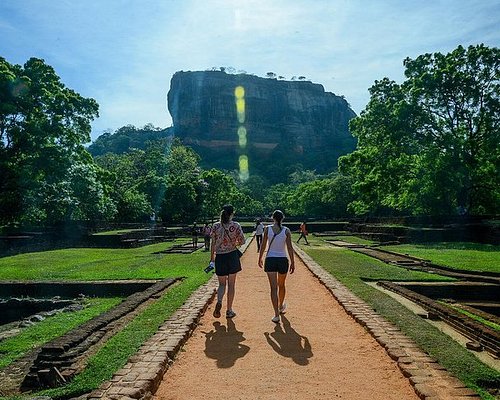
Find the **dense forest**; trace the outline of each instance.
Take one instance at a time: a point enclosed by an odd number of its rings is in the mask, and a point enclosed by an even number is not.
[[[251,174],[248,180],[240,181],[237,171],[202,168],[199,155],[172,135],[170,128],[164,129],[149,125],[139,128],[129,125],[102,135],[88,148],[92,120],[98,116],[98,105],[95,100],[83,97],[63,84],[53,68],[40,59],[32,58],[22,66],[12,64],[0,57],[0,217],[2,225],[49,224],[71,220],[145,221],[153,211],[166,223],[185,222],[214,217],[223,203],[233,203],[239,215],[262,216],[277,208],[292,216],[342,218],[357,215],[411,215],[498,214],[500,210],[500,49],[478,46],[460,47],[447,54],[435,53],[404,60],[405,79],[401,84],[386,78],[376,81],[369,90],[371,97],[366,109],[349,123],[351,132],[358,140],[356,150],[339,159],[339,168],[322,175],[297,165],[290,166],[281,182],[270,184],[264,176]]]

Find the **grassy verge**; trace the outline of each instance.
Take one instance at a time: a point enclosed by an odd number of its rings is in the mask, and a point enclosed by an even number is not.
[[[434,263],[452,268],[474,271],[491,272],[495,272],[500,273],[500,265],[499,261],[500,255],[500,246],[496,245],[474,243],[462,242],[445,242],[438,243],[386,246],[385,249],[421,258],[430,260]]]
[[[41,345],[69,331],[79,325],[93,318],[121,302],[121,298],[95,298],[85,300],[85,307],[83,310],[74,312],[64,312],[48,318],[30,327],[26,328],[18,335],[0,342],[0,368],[7,366],[12,362],[22,357],[33,348]]]
[[[72,397],[92,390],[111,377],[144,342],[155,333],[160,325],[190,296],[192,292],[211,277],[202,271],[209,261],[209,253],[199,250],[191,254],[153,254],[171,247],[173,244],[186,243],[186,238],[173,242],[163,243],[132,249],[114,249],[78,248],[21,254],[0,259],[0,280],[94,280],[117,279],[159,279],[171,277],[184,277],[183,281],[170,290],[156,302],[152,304],[105,344],[102,349],[91,358],[87,368],[65,387],[39,392],[56,398]],[[64,332],[59,329],[57,336]],[[103,311],[96,311],[96,315]]]
[[[500,373],[485,365],[463,347],[416,315],[391,297],[364,283],[363,279],[412,281],[410,280],[447,280],[443,277],[414,271],[410,271],[384,263],[364,255],[340,248],[329,248],[323,245],[320,239],[314,239],[310,246],[301,246],[311,257],[352,291],[369,304],[379,313],[396,325],[408,336],[412,338],[423,350],[427,352],[452,373],[460,379],[468,386],[478,391],[483,399],[495,399],[487,392],[488,388],[500,386]]]

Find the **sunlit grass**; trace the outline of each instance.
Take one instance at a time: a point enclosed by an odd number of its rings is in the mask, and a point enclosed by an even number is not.
[[[436,264],[458,269],[474,271],[491,272],[500,273],[500,246],[496,245],[465,242],[442,242],[440,243],[412,244],[408,244],[393,246],[386,246],[385,248],[392,251],[417,257],[430,260]]]
[[[173,242],[155,244],[138,248],[126,249],[76,248],[55,250],[21,254],[0,258],[0,280],[98,280],[121,279],[158,279],[170,277],[188,276],[202,272],[202,268],[208,261],[209,253],[199,250],[191,254],[153,254],[159,251],[165,250],[174,244],[187,243],[186,239]]]

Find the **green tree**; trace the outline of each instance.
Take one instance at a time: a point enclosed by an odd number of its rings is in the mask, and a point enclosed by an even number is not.
[[[203,171],[200,176],[202,180],[203,191],[202,210],[202,216],[210,219],[213,217],[218,215],[223,205],[230,202],[232,195],[237,189],[234,181],[231,177],[216,169],[212,169],[207,171]]]
[[[0,214],[2,222],[52,222],[57,219],[66,218],[98,218],[111,215],[114,207],[107,195],[107,190],[97,181],[104,175],[95,166],[83,144],[90,141],[91,121],[98,116],[98,104],[92,99],[83,97],[63,84],[53,69],[41,59],[31,58],[23,66],[10,64],[4,59],[0,57],[0,171]],[[96,185],[93,194],[96,198],[88,195],[84,188],[90,189],[92,182]],[[85,178],[81,171],[86,171],[90,174]]]
[[[436,53],[422,55],[413,60],[408,58],[404,61],[406,80],[400,85],[386,78],[375,83],[370,90],[371,98],[367,107],[360,116],[351,121],[351,131],[358,139],[358,146],[356,151],[340,159],[339,166],[341,171],[351,176],[357,199],[351,203],[351,209],[357,213],[378,212],[388,209],[416,214],[447,214],[459,209],[474,213],[498,213],[500,209],[500,128],[500,49],[477,45],[465,49],[461,46],[447,54]]]
[[[171,179],[169,179],[165,193],[164,199],[160,210],[162,219],[167,222],[192,222],[196,217],[198,213],[197,206],[197,193],[193,182],[186,180],[178,176]]]
[[[327,178],[318,179],[308,182],[302,183],[294,188],[287,198],[289,206],[288,212],[296,216],[338,218],[348,216],[347,206],[353,199],[350,178],[336,173]]]

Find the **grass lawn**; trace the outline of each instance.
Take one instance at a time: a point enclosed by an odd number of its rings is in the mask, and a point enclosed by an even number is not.
[[[429,260],[436,264],[458,269],[474,271],[493,272],[500,273],[500,246],[496,245],[484,244],[465,242],[443,242],[441,243],[411,244],[388,246],[384,247],[389,250]]]
[[[173,242],[155,244],[138,248],[124,249],[78,248],[65,249],[21,254],[0,258],[0,280],[98,280],[121,279],[155,279],[203,274],[203,267],[209,262],[209,253],[199,250],[191,254],[152,254],[158,251],[165,250],[174,244],[187,243],[188,239],[179,239]]]
[[[111,378],[114,372],[123,366],[129,357],[137,351],[144,341],[151,337],[169,316],[186,301],[193,291],[206,282],[212,276],[202,271],[209,260],[209,253],[199,250],[191,254],[152,254],[168,248],[174,244],[185,243],[186,239],[173,242],[155,244],[139,248],[127,249],[111,249],[79,248],[30,253],[0,258],[0,280],[93,280],[116,279],[155,279],[173,277],[184,277],[184,280],[170,289],[157,301],[149,306],[103,346],[89,361],[87,368],[70,383],[64,387],[41,392],[56,398],[64,398],[73,397],[95,389],[103,382]],[[100,312],[96,309],[96,316]]]
[[[301,245],[302,249],[353,292],[369,304],[379,313],[396,325],[408,336],[446,368],[470,387],[478,391],[483,399],[495,399],[485,389],[500,386],[500,373],[483,364],[473,355],[460,345],[386,294],[364,283],[363,279],[391,280],[408,281],[420,280],[424,281],[447,280],[447,278],[421,272],[411,271],[384,263],[364,255],[345,249],[328,247],[318,238],[311,238],[311,246]]]

